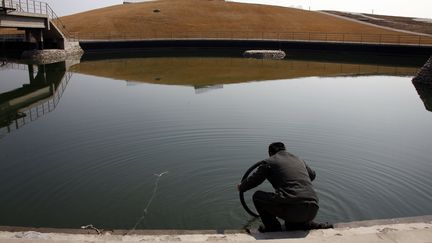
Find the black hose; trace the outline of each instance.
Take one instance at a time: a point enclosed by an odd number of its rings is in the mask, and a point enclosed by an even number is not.
[[[259,215],[250,209],[249,208],[246,203],[244,199],[244,194],[241,190],[239,193],[239,195],[240,201],[243,207],[248,213],[254,217],[259,217]],[[243,182],[246,178],[247,179],[250,173],[263,163],[264,162],[260,161],[251,166],[246,172],[243,176],[241,181]]]

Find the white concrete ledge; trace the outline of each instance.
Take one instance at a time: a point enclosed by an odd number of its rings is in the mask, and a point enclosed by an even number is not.
[[[81,230],[51,229],[51,233],[45,229],[39,229],[4,227],[0,227],[0,243],[13,242],[45,243],[58,242],[76,242],[81,243],[92,242],[96,243],[103,242],[242,242],[246,243],[253,242],[283,243],[290,242],[303,242],[307,243],[316,242],[350,242],[354,243],[373,242],[423,242],[428,243],[432,242],[432,216],[424,216],[420,217],[380,220],[365,221],[337,224],[338,228],[321,230],[267,233],[263,234],[253,231],[249,234],[239,231],[177,231],[173,230],[165,231],[136,231],[132,232],[122,231],[108,231],[101,234],[96,234],[95,231],[89,230],[86,232]]]

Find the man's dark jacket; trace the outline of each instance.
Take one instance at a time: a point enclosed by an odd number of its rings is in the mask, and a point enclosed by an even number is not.
[[[239,190],[243,192],[251,189],[261,184],[266,179],[270,182],[275,190],[275,201],[282,203],[299,203],[307,201],[311,201],[318,202],[318,198],[312,186],[311,181],[315,179],[316,175],[314,171],[302,160],[286,151],[280,151],[262,162],[264,163],[259,166],[256,172],[241,183]]]

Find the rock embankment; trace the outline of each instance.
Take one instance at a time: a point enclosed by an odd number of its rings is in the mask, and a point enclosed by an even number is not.
[[[425,64],[419,71],[416,76],[416,77],[413,78],[413,83],[426,84],[432,85],[432,55],[427,62]]]
[[[266,59],[271,59],[280,60],[284,59],[286,55],[284,51],[280,50],[248,50],[243,53],[243,56],[247,58]]]
[[[78,42],[65,42],[65,49],[54,49],[36,50],[32,50],[23,52],[21,56],[23,60],[28,60],[40,64],[46,64],[59,62],[64,61],[72,57],[80,56],[84,53],[80,46]]]

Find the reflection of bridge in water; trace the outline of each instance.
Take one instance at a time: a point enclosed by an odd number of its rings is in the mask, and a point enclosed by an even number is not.
[[[57,106],[73,73],[67,71],[65,63],[61,63],[42,65],[37,66],[11,63],[7,63],[0,67],[0,70],[11,69],[28,71],[30,84],[25,84],[19,88],[0,94],[0,136],[4,135],[20,128],[53,111]]]

